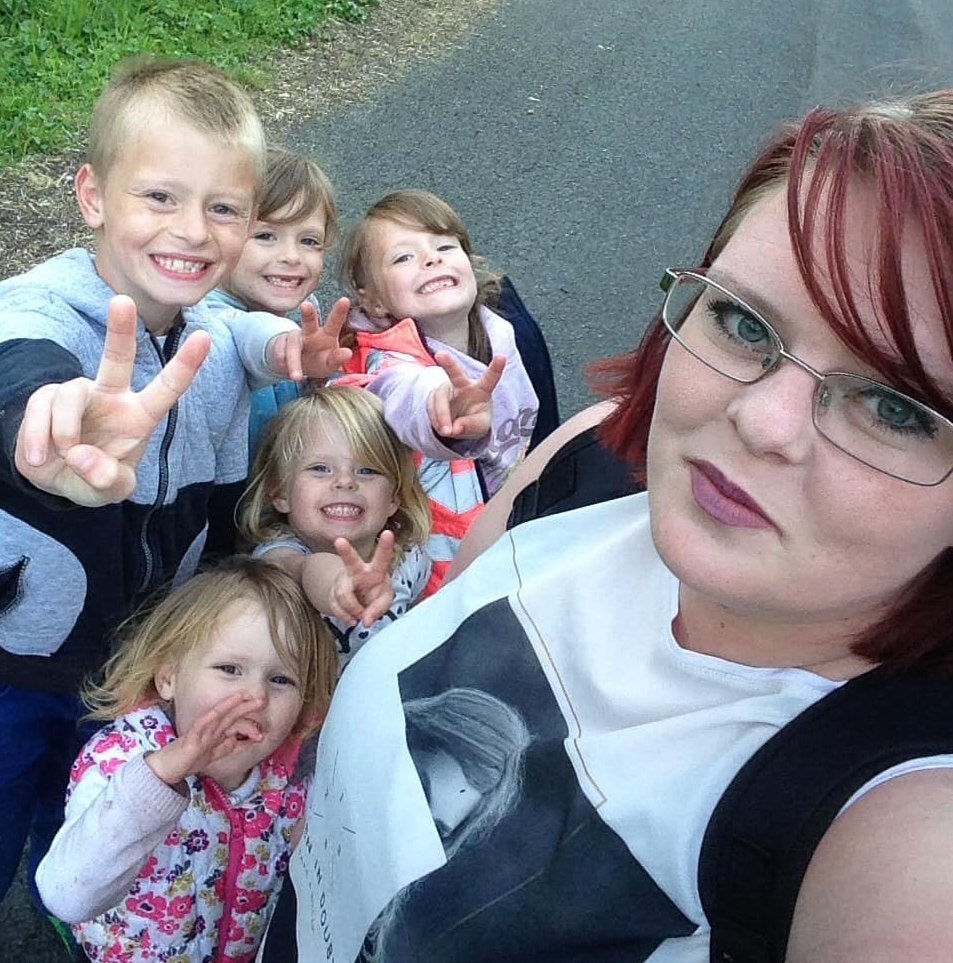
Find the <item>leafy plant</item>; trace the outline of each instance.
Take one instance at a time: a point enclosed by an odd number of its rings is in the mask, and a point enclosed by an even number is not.
[[[35,153],[50,153],[80,143],[92,105],[118,60],[143,51],[165,56],[190,56],[216,64],[247,85],[258,85],[267,80],[268,57],[279,47],[299,47],[315,36],[330,18],[361,22],[378,0],[230,0],[193,0],[179,5],[147,0],[0,0],[0,165],[7,165]]]

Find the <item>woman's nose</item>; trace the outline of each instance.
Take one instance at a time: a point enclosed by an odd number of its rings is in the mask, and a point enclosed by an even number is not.
[[[725,411],[745,444],[753,453],[774,456],[793,463],[799,462],[807,456],[817,436],[813,421],[813,400],[817,382],[811,374],[794,364],[782,362],[779,367],[756,383],[738,386]]]

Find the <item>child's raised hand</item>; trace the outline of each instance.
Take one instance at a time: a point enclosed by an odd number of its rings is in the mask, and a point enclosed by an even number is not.
[[[331,602],[334,609],[330,614],[352,624],[360,622],[367,628],[385,615],[394,600],[394,593],[391,576],[395,547],[395,540],[393,532],[386,530],[381,533],[371,559],[366,563],[346,538],[340,537],[335,540],[334,548],[344,563],[344,571],[337,577],[331,591]]]
[[[492,424],[492,393],[500,380],[506,363],[504,356],[495,356],[479,378],[471,380],[461,366],[447,352],[439,352],[433,357],[447,374],[450,382],[432,391],[427,402],[428,417],[436,434],[448,439],[474,439],[483,437],[490,431]]]
[[[158,750],[147,755],[146,762],[158,778],[177,789],[186,777],[203,773],[211,764],[233,752],[245,742],[259,742],[264,738],[255,722],[247,716],[265,706],[263,700],[238,692],[228,697],[196,720],[187,732]]]
[[[340,335],[346,321],[350,305],[348,298],[341,298],[333,306],[324,325],[320,324],[316,307],[307,300],[300,305],[301,325],[298,331],[286,332],[272,338],[267,347],[269,369],[299,382],[305,378],[326,379],[350,359],[352,351],[339,345]]]
[[[126,296],[115,296],[109,303],[104,349],[95,380],[80,377],[64,383],[43,385],[29,397],[17,438],[14,462],[19,473],[36,487],[86,507],[97,507],[129,498],[136,486],[136,470],[154,429],[192,383],[210,348],[210,338],[204,331],[192,334],[156,377],[139,393],[131,389],[136,352],[137,311],[134,302]]]

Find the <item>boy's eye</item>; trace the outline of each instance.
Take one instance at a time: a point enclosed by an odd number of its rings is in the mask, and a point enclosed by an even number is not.
[[[443,251],[454,250],[458,248],[459,244],[449,242],[445,242],[438,246],[438,251]]]
[[[241,213],[237,208],[231,205],[222,203],[218,203],[211,206],[211,213],[217,216],[224,217],[240,217]]]
[[[239,670],[237,666],[233,664],[220,664],[214,667],[223,674],[231,676],[239,674]]]
[[[266,230],[263,230],[253,233],[252,238],[258,241],[269,242],[275,240],[275,233],[272,231]]]
[[[171,195],[163,191],[150,191],[147,195],[149,199],[161,204],[168,203],[171,199]]]
[[[317,249],[323,249],[324,245],[324,240],[314,237],[307,237],[302,239],[302,244]]]
[[[409,253],[406,253],[395,256],[392,261],[393,264],[400,264],[409,262],[413,257],[413,255]]]

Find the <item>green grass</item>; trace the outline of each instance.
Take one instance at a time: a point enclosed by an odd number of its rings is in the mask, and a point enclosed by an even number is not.
[[[332,17],[360,22],[376,0],[133,0],[0,0],[0,165],[8,165],[34,154],[48,154],[81,144],[91,108],[118,59],[143,51],[169,57],[188,56],[215,63],[248,87],[260,86],[267,82],[269,55],[279,47],[296,48],[318,33],[322,24]]]

